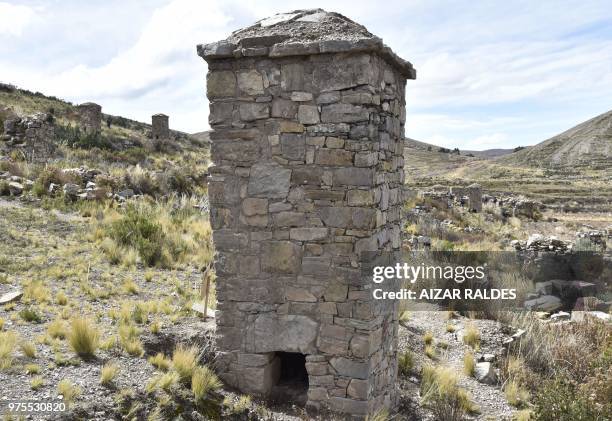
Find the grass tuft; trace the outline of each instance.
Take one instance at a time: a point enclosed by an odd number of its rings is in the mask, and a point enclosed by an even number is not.
[[[104,386],[110,386],[120,370],[118,365],[113,362],[109,362],[104,365],[101,370],[100,379],[100,384]]]
[[[472,351],[468,351],[464,354],[463,361],[463,369],[465,374],[470,377],[474,376],[475,368],[475,359],[474,355]]]
[[[64,379],[59,382],[57,386],[57,390],[58,394],[62,395],[64,400],[67,402],[73,402],[75,398],[81,394],[81,388],[77,386],[72,384],[69,379]]]
[[[71,329],[69,336],[69,342],[72,349],[76,354],[82,358],[88,358],[93,357],[99,345],[99,334],[94,323],[84,318],[76,318],[72,320]]]
[[[174,369],[180,377],[181,382],[186,383],[190,382],[195,369],[197,366],[197,359],[198,351],[196,347],[187,347],[181,344],[175,350],[172,357],[172,365]]]

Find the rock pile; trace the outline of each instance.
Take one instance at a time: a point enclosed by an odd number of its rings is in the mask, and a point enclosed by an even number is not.
[[[518,251],[550,252],[561,253],[571,251],[573,247],[573,242],[561,240],[553,236],[544,236],[540,234],[532,234],[527,241],[513,240],[510,244]]]

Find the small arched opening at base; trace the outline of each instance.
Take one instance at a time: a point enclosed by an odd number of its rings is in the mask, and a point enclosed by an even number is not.
[[[300,405],[305,405],[307,401],[307,395],[309,383],[308,378],[308,374],[306,368],[306,356],[300,353],[284,352],[276,352],[276,357],[280,359],[280,373],[278,382],[272,387],[272,398],[275,400],[280,400]]]

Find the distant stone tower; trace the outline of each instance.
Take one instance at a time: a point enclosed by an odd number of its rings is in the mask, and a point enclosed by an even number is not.
[[[88,102],[78,105],[78,110],[80,121],[80,125],[81,129],[87,133],[99,133],[101,128],[102,112],[101,113],[102,108],[99,104]]]
[[[167,115],[160,113],[152,115],[152,135],[153,139],[168,139],[170,135],[169,128],[169,118]]]
[[[364,276],[364,253],[398,252],[400,245],[400,200],[403,181],[403,145],[406,79],[415,79],[415,69],[360,25],[339,14],[317,9],[276,15],[234,33],[226,40],[198,47],[198,54],[208,62],[207,93],[210,103],[211,147],[212,161],[209,180],[210,215],[216,252],[217,295],[218,371],[225,382],[249,394],[284,396],[287,401],[306,403],[309,409],[324,408],[362,418],[394,403],[397,372],[397,302],[373,300],[371,276]]]

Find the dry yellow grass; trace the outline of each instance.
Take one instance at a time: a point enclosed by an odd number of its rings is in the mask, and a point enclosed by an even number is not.
[[[93,356],[98,348],[99,344],[99,334],[94,323],[85,318],[74,318],[71,323],[71,330],[69,336],[69,342],[72,349],[76,354],[83,358],[89,358]]]
[[[104,365],[101,370],[100,379],[100,383],[105,386],[111,385],[113,381],[119,372],[120,370],[117,364],[113,362],[109,362]]]
[[[191,381],[191,378],[197,365],[197,361],[198,351],[196,347],[187,347],[181,344],[175,350],[172,357],[172,364],[173,368],[178,374],[182,382],[187,383]]]

